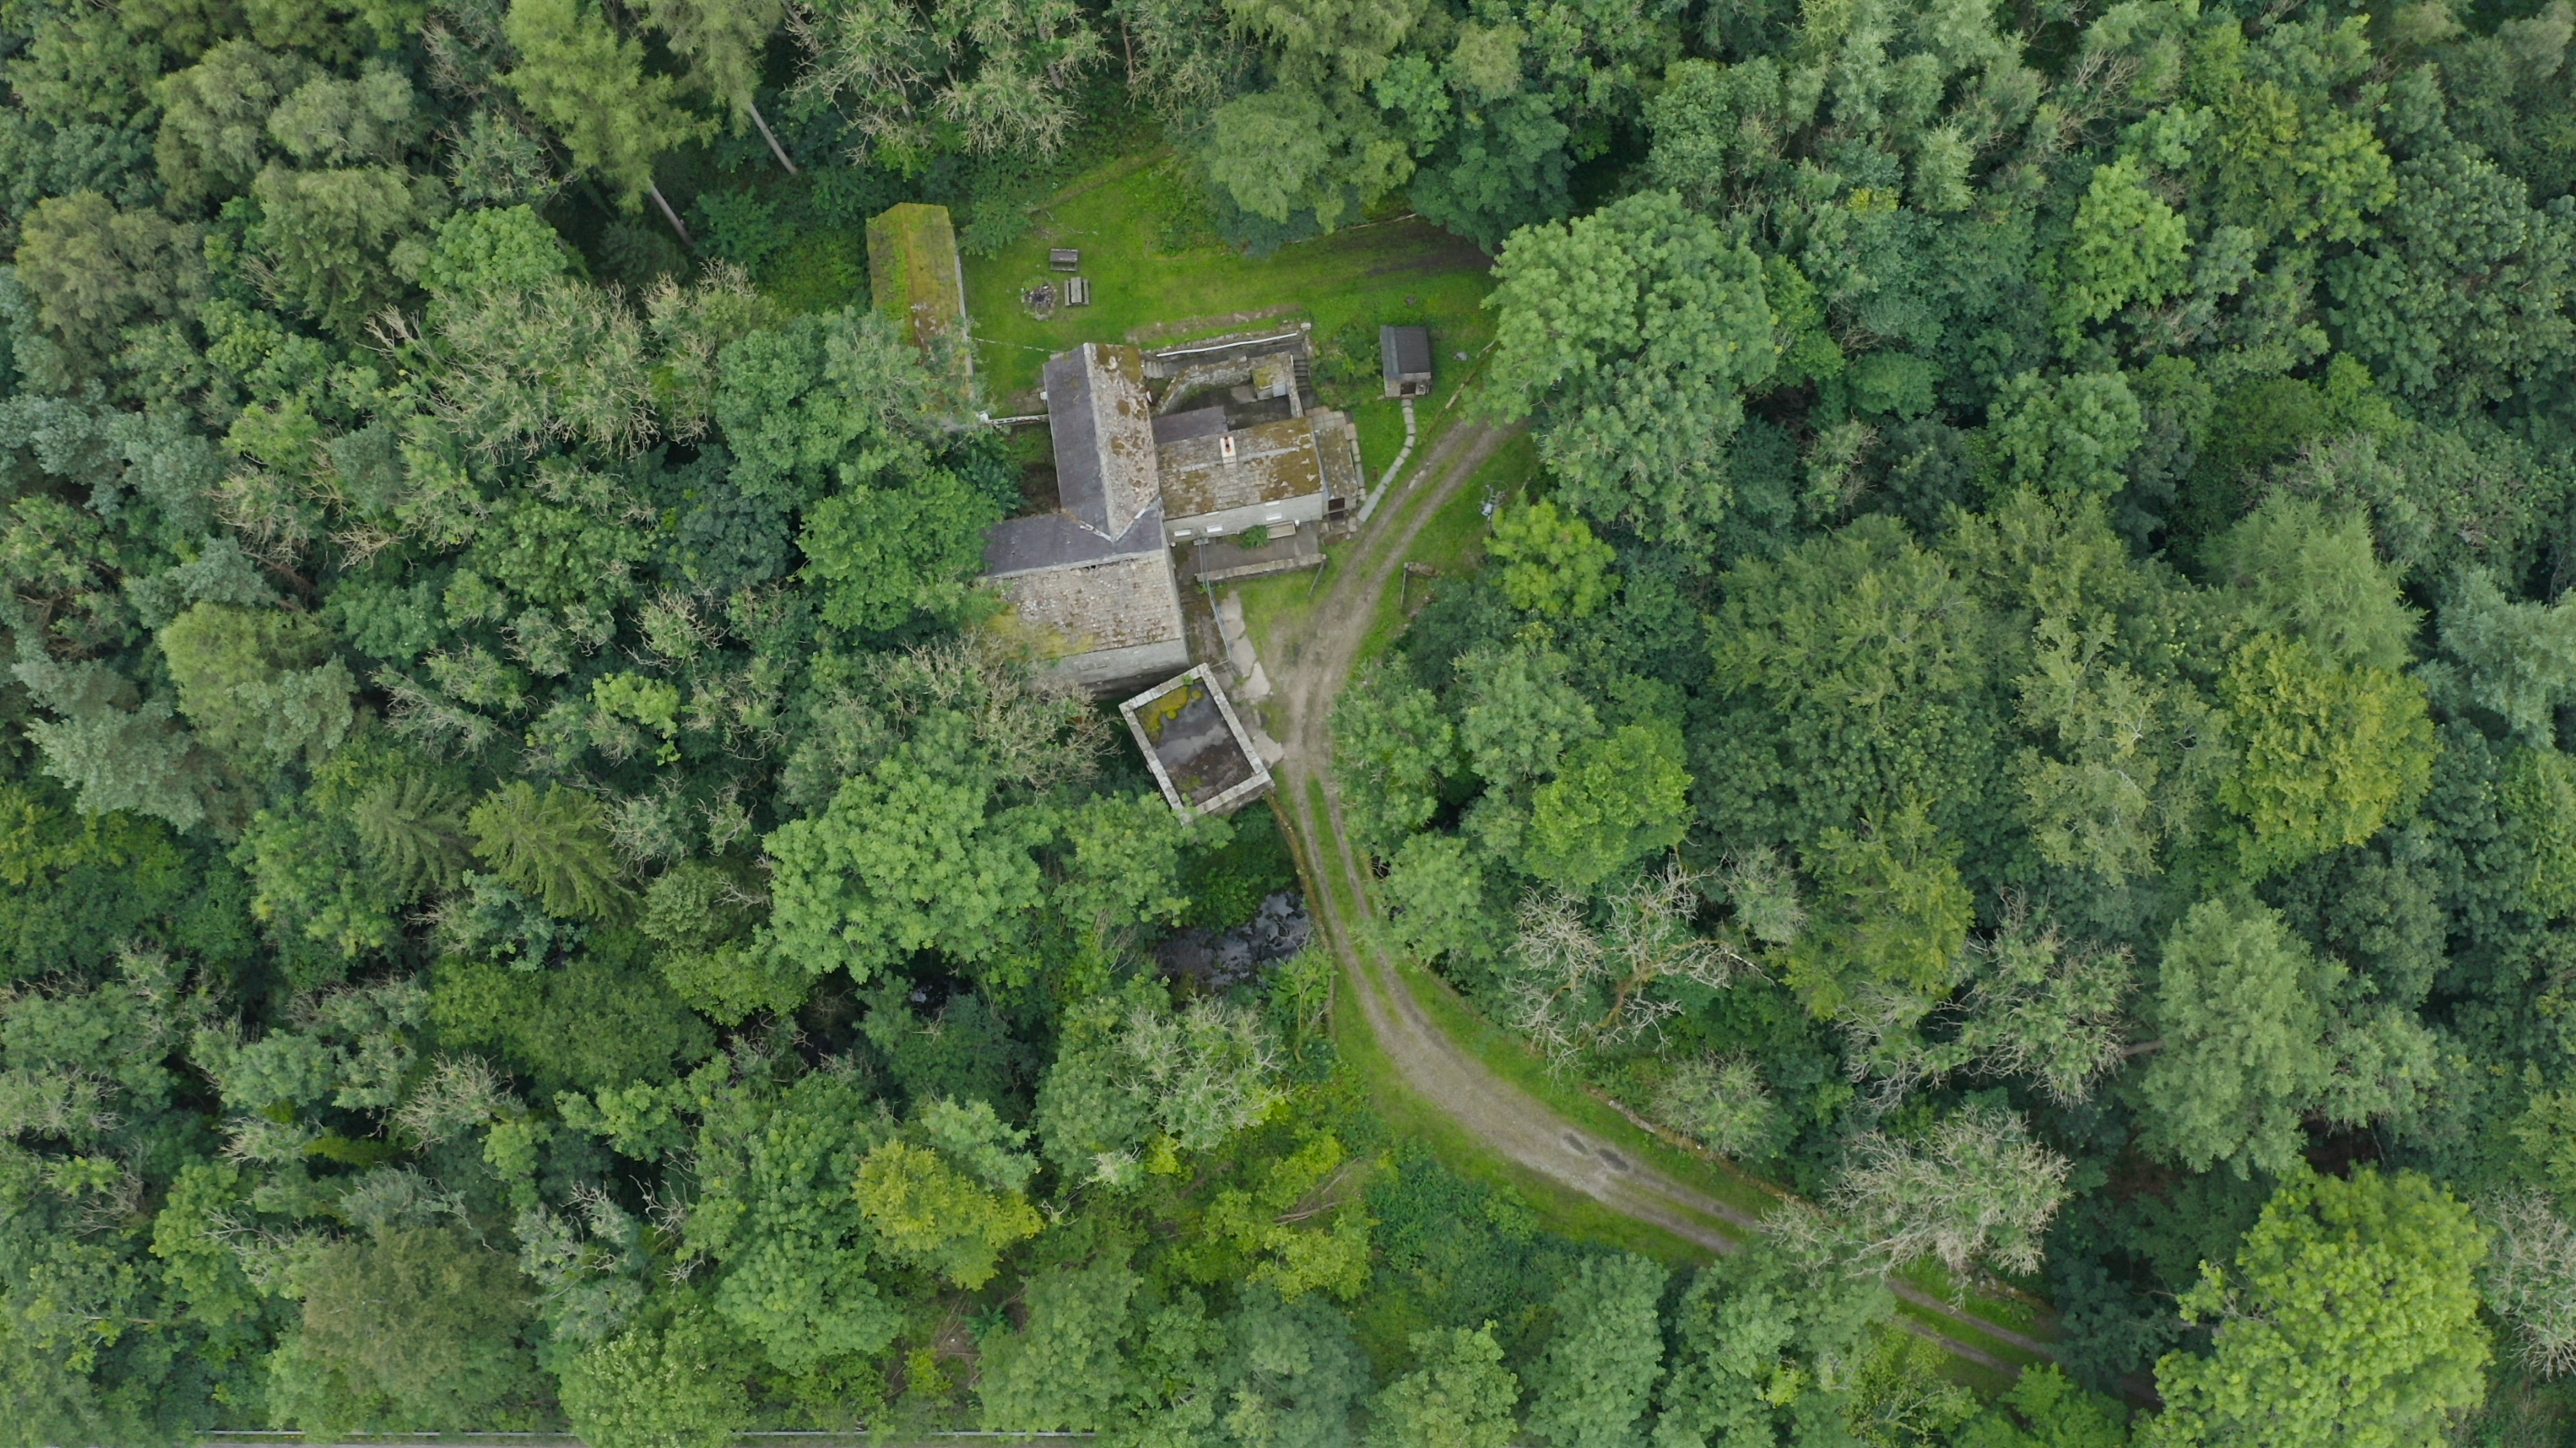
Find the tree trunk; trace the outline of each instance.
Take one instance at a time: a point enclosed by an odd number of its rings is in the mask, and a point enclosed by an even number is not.
[[[783,148],[755,103],[747,103],[750,117],[780,164],[791,175],[800,174],[799,169]]]
[[[2133,1044],[2122,1047],[2119,1054],[2124,1061],[2157,1052],[2164,1048],[2166,1042],[2160,1038],[2146,1042]]]
[[[659,190],[657,184],[648,184],[649,194],[685,246],[694,250],[694,241],[682,220]]]

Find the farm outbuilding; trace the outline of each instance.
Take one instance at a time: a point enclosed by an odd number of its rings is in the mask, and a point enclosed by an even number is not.
[[[1433,378],[1432,348],[1427,326],[1381,326],[1381,349],[1384,395],[1391,398],[1420,397],[1429,394]]]
[[[869,221],[866,232],[871,287],[877,309],[937,362],[943,360],[971,376],[973,355],[965,343],[968,331],[962,268],[950,215],[945,207],[918,203],[897,204]]]

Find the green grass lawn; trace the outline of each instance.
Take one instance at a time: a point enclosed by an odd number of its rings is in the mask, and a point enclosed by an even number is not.
[[[1163,344],[1275,324],[1313,323],[1319,342],[1347,324],[1365,324],[1373,359],[1377,323],[1416,320],[1430,324],[1443,369],[1456,369],[1455,352],[1478,353],[1492,334],[1492,318],[1480,306],[1491,287],[1488,260],[1471,245],[1414,217],[1366,224],[1282,248],[1266,259],[1244,256],[1171,224],[1176,208],[1187,205],[1172,158],[1133,155],[1087,172],[1036,213],[1032,232],[996,256],[965,258],[968,303],[987,402],[998,408],[1035,389],[1045,357],[1083,341],[1147,341]],[[1078,247],[1095,302],[1039,320],[1018,300],[1023,290],[1062,277],[1048,269],[1048,250]],[[1378,394],[1373,360],[1365,382],[1324,386],[1326,401],[1343,406]]]
[[[1401,402],[1378,396],[1351,409],[1351,415],[1358,431],[1367,485],[1373,488],[1402,449],[1404,441],[1404,427]]]
[[[1482,547],[1490,525],[1482,509],[1487,491],[1507,503],[1533,475],[1538,463],[1534,446],[1525,435],[1504,444],[1436,514],[1407,549],[1406,561],[1425,565],[1452,579],[1472,574],[1483,560]],[[1440,586],[1441,578],[1404,581],[1379,600],[1377,614],[1359,652],[1358,663],[1363,667],[1393,645],[1425,598]],[[1422,485],[1422,479],[1414,478],[1399,483],[1406,489]],[[1395,494],[1382,507],[1393,507],[1404,500]]]

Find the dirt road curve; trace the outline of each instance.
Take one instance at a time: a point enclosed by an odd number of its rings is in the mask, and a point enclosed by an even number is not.
[[[1345,1004],[1354,1004],[1407,1083],[1471,1132],[1523,1167],[1571,1187],[1614,1211],[1716,1252],[1729,1252],[1759,1223],[1749,1213],[1684,1185],[1562,1117],[1470,1056],[1426,1015],[1410,987],[1378,954],[1361,921],[1344,918],[1343,899],[1365,901],[1371,874],[1345,837],[1339,791],[1331,771],[1330,713],[1387,589],[1393,585],[1414,538],[1513,433],[1470,418],[1449,431],[1422,462],[1402,495],[1389,496],[1374,527],[1342,548],[1293,664],[1279,682],[1279,796],[1305,865],[1319,876],[1309,894],[1319,924],[1345,974]],[[1899,1296],[2018,1347],[2046,1356],[2046,1345],[1974,1319],[1933,1295],[1898,1282]],[[1955,1340],[1910,1317],[1898,1324],[1966,1358],[2009,1373],[2010,1365],[1971,1343]],[[1324,803],[1318,812],[1308,781],[1320,781]]]

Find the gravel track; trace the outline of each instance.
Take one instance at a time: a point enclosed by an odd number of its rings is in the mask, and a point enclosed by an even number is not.
[[[1357,1004],[1375,1040],[1413,1090],[1513,1162],[1582,1193],[1622,1216],[1647,1223],[1712,1252],[1731,1252],[1760,1224],[1756,1216],[1677,1181],[1565,1118],[1470,1055],[1426,1014],[1410,987],[1382,958],[1365,921],[1346,918],[1344,901],[1366,902],[1371,875],[1345,834],[1340,793],[1331,768],[1330,711],[1410,546],[1441,509],[1517,431],[1469,417],[1443,436],[1375,526],[1345,546],[1291,665],[1279,681],[1281,759],[1278,795],[1307,869],[1318,876],[1308,892],[1316,923],[1345,975],[1344,1002]],[[1890,1282],[1899,1298],[2042,1358],[2051,1355],[2045,1343],[1989,1323],[1910,1283]],[[1899,1316],[1896,1325],[1973,1362],[2010,1374],[2016,1366],[1915,1318]],[[1318,811],[1309,781],[1320,783],[1324,806]]]

